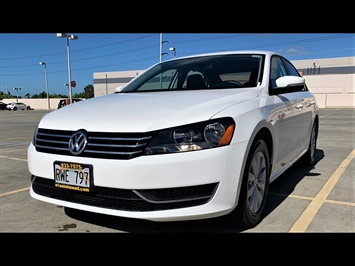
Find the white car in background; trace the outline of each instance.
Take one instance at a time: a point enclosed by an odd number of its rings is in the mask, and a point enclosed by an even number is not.
[[[139,75],[115,94],[90,99],[46,114],[39,123],[27,152],[31,183],[30,195],[35,199],[66,207],[103,214],[156,221],[177,221],[202,219],[223,216],[236,225],[248,228],[256,226],[263,218],[263,211],[267,202],[269,185],[297,161],[301,160],[306,164],[314,164],[319,124],[319,111],[315,98],[292,63],[281,55],[270,51],[233,51],[190,56],[157,63]]]
[[[15,110],[13,111],[20,110],[30,110],[31,108],[30,106],[25,104],[21,102],[11,102],[13,103],[9,103],[6,107],[7,110]]]

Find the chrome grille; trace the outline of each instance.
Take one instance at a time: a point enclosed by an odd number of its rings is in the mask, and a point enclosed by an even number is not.
[[[153,133],[123,133],[91,132],[87,132],[88,141],[86,149],[78,156],[83,157],[114,159],[131,159],[139,156],[143,154],[144,150],[153,136]],[[71,137],[76,131],[72,131],[54,130],[39,128],[35,135],[35,146],[37,151],[40,152],[65,155],[70,156],[76,156],[69,152],[69,141]]]

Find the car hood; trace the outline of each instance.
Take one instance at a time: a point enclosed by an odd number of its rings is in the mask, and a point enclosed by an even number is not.
[[[51,112],[45,115],[41,120],[39,126],[41,128],[68,130],[73,130],[84,129],[90,131],[121,132],[144,132],[202,121],[210,119],[219,112],[231,106],[250,99],[258,97],[258,91],[249,89],[226,89],[228,90],[194,91],[155,92],[133,93],[122,93],[112,94],[74,103],[65,107]]]

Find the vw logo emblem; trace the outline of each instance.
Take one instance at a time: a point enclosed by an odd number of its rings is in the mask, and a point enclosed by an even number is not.
[[[87,138],[86,133],[82,131],[78,131],[72,135],[69,141],[69,148],[70,152],[74,155],[77,155],[83,152],[87,144]]]

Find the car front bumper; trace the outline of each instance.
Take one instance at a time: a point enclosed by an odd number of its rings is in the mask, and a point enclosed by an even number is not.
[[[244,142],[218,148],[206,150],[174,154],[147,156],[142,156],[129,160],[110,160],[58,155],[37,152],[32,143],[28,147],[27,155],[28,159],[28,168],[33,178],[30,193],[33,198],[53,204],[81,210],[122,217],[144,219],[155,221],[172,221],[202,219],[220,216],[228,213],[233,210],[237,202],[241,180],[243,162],[247,143]],[[133,209],[120,207],[103,207],[99,205],[77,201],[72,201],[60,196],[49,196],[45,194],[35,192],[33,183],[36,178],[52,182],[54,187],[54,161],[60,161],[85,164],[91,164],[93,168],[93,178],[94,188],[110,189],[118,194],[122,191],[134,192],[142,202],[153,206],[155,204],[166,207],[140,210],[138,206]],[[174,203],[170,192],[169,201],[156,201],[141,197],[145,191],[159,191],[163,194],[167,191],[182,192],[195,191],[212,183],[216,188],[208,199],[195,206],[184,206],[184,195],[178,195],[179,200],[182,204],[170,208],[170,203]],[[66,189],[59,189],[59,193],[73,194],[78,192],[67,191]],[[79,197],[96,197],[82,191]]]

